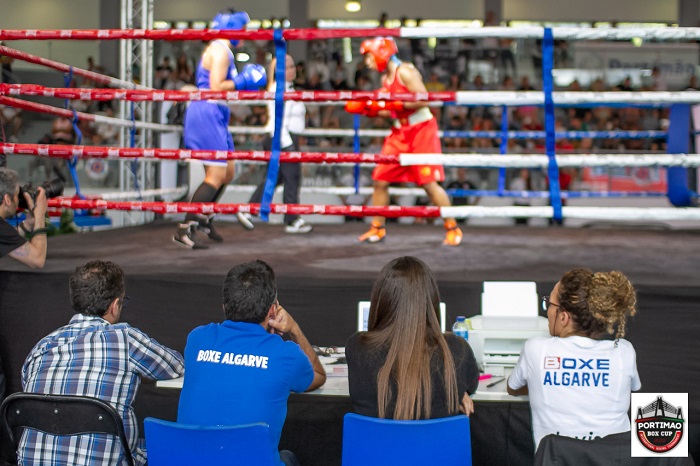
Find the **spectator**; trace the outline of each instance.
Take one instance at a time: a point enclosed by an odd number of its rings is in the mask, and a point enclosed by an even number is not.
[[[119,134],[120,128],[110,123],[98,123],[93,140],[95,144],[110,145],[116,145]],[[110,118],[115,117],[114,109],[110,106],[106,106],[104,112],[97,113]]]
[[[325,371],[312,347],[291,315],[279,304],[274,271],[267,263],[260,260],[234,266],[228,273],[223,285],[223,307],[226,320],[222,323],[213,323],[194,329],[188,337],[185,352],[187,370],[180,398],[177,422],[202,425],[231,425],[264,422],[270,426],[271,446],[276,454],[287,409],[287,401],[290,391],[301,392],[318,388],[326,381]],[[279,456],[286,465],[298,465],[293,453],[284,450]],[[291,341],[284,341],[280,335],[287,335]]]
[[[331,83],[334,90],[345,90],[350,88],[347,81],[347,72],[344,64],[341,59],[335,60],[335,66],[331,74]]]
[[[446,87],[441,81],[437,73],[434,70],[430,75],[429,79],[425,86],[428,92],[441,92],[445,91]]]
[[[630,392],[642,388],[637,370],[635,351],[631,343],[623,339],[627,318],[636,314],[636,296],[634,288],[625,275],[618,271],[594,273],[587,269],[574,269],[564,274],[550,294],[542,298],[542,310],[547,313],[550,337],[535,337],[526,342],[516,366],[507,383],[508,393],[512,395],[529,394],[535,449],[544,435],[552,433],[565,436],[591,439],[630,430],[628,411],[630,407]],[[612,335],[615,340],[605,338]]]
[[[29,352],[22,369],[22,385],[25,392],[62,395],[78,395],[98,398],[112,405],[120,414],[136,465],[144,465],[147,460],[143,442],[138,440],[138,423],[132,406],[140,381],[140,377],[155,380],[171,379],[182,375],[184,369],[182,355],[162,345],[127,323],[119,323],[129,298],[125,294],[125,281],[122,269],[116,263],[94,260],[76,268],[70,279],[70,297],[75,314],[68,325],[61,327],[44,338]],[[120,443],[116,438],[97,434],[85,434],[78,437],[55,436],[28,429],[22,436],[18,451],[19,464],[30,466],[66,464],[125,465]]]
[[[384,266],[373,286],[367,332],[359,332],[349,338],[346,347],[348,369],[349,389],[354,411],[361,415],[400,420],[431,419],[456,415],[460,412],[470,415],[473,411],[473,403],[469,395],[476,391],[478,384],[478,367],[471,348],[465,340],[452,333],[441,333],[439,314],[439,293],[436,280],[428,266],[416,257],[405,256],[394,259]]]
[[[294,81],[295,86],[304,89],[306,88],[307,78],[306,73],[305,62],[301,61],[296,64],[296,77]]]
[[[11,84],[16,83],[15,77],[12,71],[12,63],[14,62],[14,58],[8,56],[0,55],[0,83],[6,83]],[[6,45],[0,40],[0,46],[4,46]]]
[[[185,53],[181,53],[177,58],[175,71],[176,89],[186,84],[194,84],[194,73],[190,64],[189,63],[189,59]]]
[[[0,104],[0,124],[3,128],[3,135],[4,133],[4,127],[8,125],[10,134],[8,138],[8,142],[13,143],[19,143],[19,134],[23,125],[22,110],[17,108],[11,107],[6,105]]]
[[[321,53],[317,53],[314,60],[308,65],[308,75],[309,83],[313,82],[317,84],[312,87],[310,83],[310,87],[315,88],[318,90],[331,90],[331,85],[330,81],[331,75],[331,71],[325,59],[325,55]]]
[[[6,219],[16,215],[19,203],[20,189],[17,173],[12,169],[1,167],[0,172],[0,193],[2,197],[0,205],[0,258],[8,254],[13,259],[32,268],[43,268],[45,263],[47,250],[47,243],[45,223],[45,218],[47,207],[47,201],[44,188],[38,187],[35,200],[27,193],[23,193],[23,197],[28,207],[25,211],[26,217],[24,221],[20,223],[16,229],[9,225]]]
[[[170,79],[171,75],[174,71],[170,63],[170,56],[165,56],[160,64],[156,67],[156,71],[155,75],[157,88],[161,89],[165,89],[167,84]]]

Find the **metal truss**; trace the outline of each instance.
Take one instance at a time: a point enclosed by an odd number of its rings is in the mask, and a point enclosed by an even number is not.
[[[153,87],[153,40],[120,40],[120,78],[125,81],[136,82],[144,86]],[[120,161],[120,191],[151,189],[155,187],[155,177],[156,169],[155,162],[149,161],[130,162],[126,161]],[[121,0],[121,18],[120,27],[124,29],[152,29],[153,23],[154,0]],[[133,116],[134,121],[149,122],[153,119],[153,102],[131,102],[121,101],[119,109],[120,118],[131,120]],[[129,128],[122,128],[120,132],[120,146],[125,147],[132,147],[145,148],[154,147],[153,131],[141,129],[134,132]],[[144,223],[153,219],[153,213],[125,213],[123,220],[124,225]]]

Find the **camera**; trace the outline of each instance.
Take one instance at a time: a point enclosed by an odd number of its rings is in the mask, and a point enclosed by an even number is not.
[[[53,198],[63,194],[64,184],[60,177],[52,180],[44,182],[39,186],[45,190],[47,199]],[[19,201],[18,206],[19,208],[28,209],[29,207],[25,198],[24,197],[24,193],[28,193],[34,202],[36,201],[38,187],[36,188],[29,182],[20,187],[19,194]]]

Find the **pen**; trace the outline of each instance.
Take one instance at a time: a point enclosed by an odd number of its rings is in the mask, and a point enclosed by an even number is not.
[[[486,380],[492,378],[492,374],[483,374],[479,376],[479,381]]]
[[[505,379],[505,377],[503,377],[499,379],[492,382],[487,385],[487,388],[490,388],[504,381]]]

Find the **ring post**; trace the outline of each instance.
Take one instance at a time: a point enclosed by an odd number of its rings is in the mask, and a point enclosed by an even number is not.
[[[690,147],[690,104],[675,104],[671,106],[667,145],[669,154],[688,154]],[[687,207],[693,205],[693,194],[688,186],[688,172],[687,168],[681,167],[667,167],[667,180],[668,186],[667,190],[669,202],[677,207]]]
[[[548,170],[550,197],[550,202],[553,209],[553,220],[560,225],[563,219],[562,214],[562,203],[556,154],[555,118],[553,96],[553,74],[552,76],[554,45],[552,28],[545,28],[542,48],[543,64],[542,69],[543,77],[543,81],[545,124],[545,133],[546,153],[549,159]]]
[[[270,208],[277,182],[281,147],[281,138],[282,124],[284,116],[284,99],[286,55],[286,43],[283,37],[282,29],[274,29],[274,36],[276,63],[275,76],[276,81],[275,96],[275,112],[274,133],[272,141],[272,149],[269,162],[266,181],[260,208],[260,216],[262,220],[269,221]]]
[[[502,106],[501,123],[500,150],[500,154],[503,155],[507,154],[508,142],[508,106]],[[499,196],[503,196],[506,189],[506,168],[500,168],[499,171],[498,186],[498,190]]]

